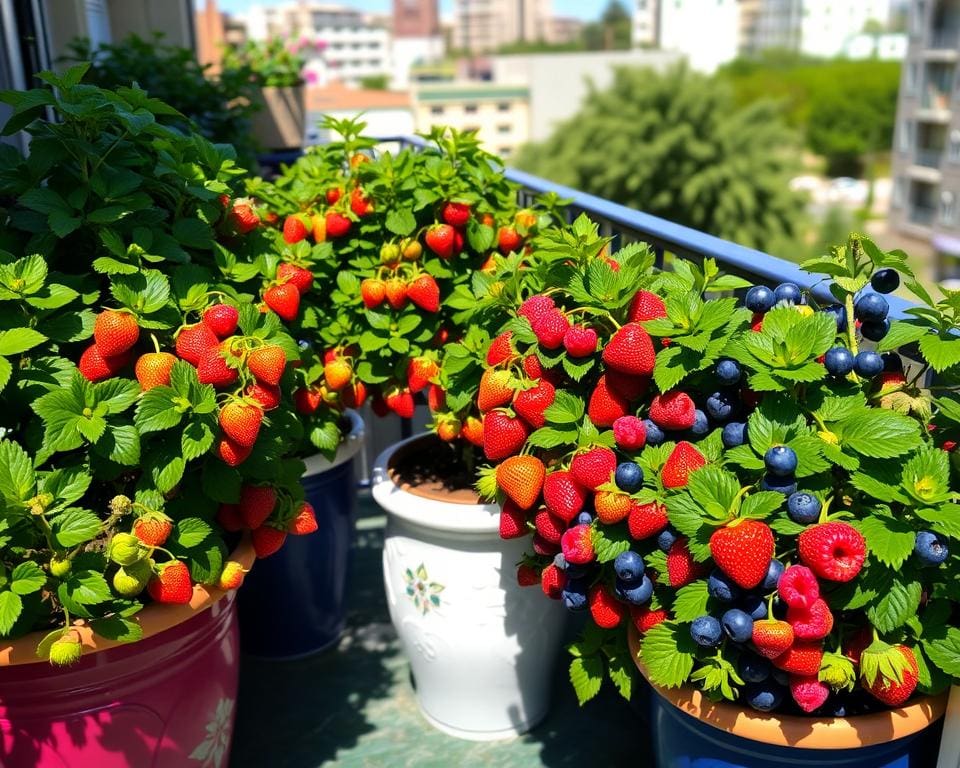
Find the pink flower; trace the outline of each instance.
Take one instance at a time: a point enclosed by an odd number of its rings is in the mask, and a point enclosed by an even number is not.
[[[312,70],[305,70],[303,73],[303,77],[306,83],[312,85],[318,82],[319,78],[316,72]]]

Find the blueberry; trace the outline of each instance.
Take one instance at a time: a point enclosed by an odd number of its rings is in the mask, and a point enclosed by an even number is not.
[[[309,340],[301,339],[297,341],[298,349],[302,352],[312,349],[312,344]]]
[[[888,294],[897,289],[900,283],[900,277],[896,270],[888,268],[877,270],[871,277],[871,286],[877,293]]]
[[[765,286],[753,286],[746,294],[744,301],[745,306],[754,313],[763,313],[772,308],[776,301],[775,293],[769,288]]]
[[[771,559],[765,576],[761,584],[761,588],[765,590],[772,590],[777,588],[779,580],[785,569],[784,565],[780,561],[775,559]]]
[[[678,537],[677,532],[669,527],[663,530],[657,537],[657,544],[660,550],[668,553],[672,546]]]
[[[745,654],[740,657],[738,665],[740,677],[747,683],[760,683],[765,681],[770,677],[771,671],[771,665],[770,661],[763,657],[752,654]]]
[[[867,378],[871,378],[882,372],[884,367],[884,361],[880,354],[871,350],[865,350],[858,353],[856,357],[854,369],[858,375]]]
[[[780,477],[770,474],[765,474],[761,481],[761,490],[778,492],[788,496],[797,490],[797,485],[796,480],[793,476],[785,477]]]
[[[638,583],[631,584],[618,579],[616,583],[615,594],[623,600],[631,604],[638,605],[646,604],[650,599],[653,593],[653,583],[651,579],[644,574]]]
[[[567,566],[565,570],[568,579],[582,579],[589,575],[593,569],[593,563],[579,564],[567,563]]]
[[[663,443],[666,438],[664,431],[650,419],[645,419],[643,422],[645,427],[646,435],[646,444],[652,446],[657,446]]]
[[[700,646],[709,648],[718,646],[722,638],[722,630],[720,622],[714,617],[709,615],[703,615],[693,620],[690,629],[690,634],[694,641]]]
[[[766,451],[764,458],[765,465],[768,472],[780,477],[791,477],[796,470],[798,465],[798,459],[794,450],[788,446],[784,445],[775,445]]]
[[[772,684],[770,680],[765,682],[757,684],[752,684],[744,690],[745,699],[748,705],[757,710],[763,712],[769,712],[777,708],[782,703],[783,697],[783,689],[778,685]]]
[[[641,555],[635,551],[627,550],[617,556],[614,562],[614,568],[618,579],[628,583],[633,583],[639,580],[644,574],[645,564]]]
[[[838,332],[843,332],[847,326],[847,319],[845,307],[843,305],[836,304],[832,305],[829,305],[823,308],[823,312],[832,316],[836,324]]]
[[[841,346],[837,346],[826,351],[824,358],[824,364],[829,374],[836,377],[842,377],[848,374],[854,369],[855,363],[855,359],[851,351],[845,347]]]
[[[553,564],[558,570],[562,571],[566,571],[569,566],[562,552],[555,554],[553,561]]]
[[[733,642],[740,643],[744,643],[751,640],[754,621],[749,614],[738,608],[733,608],[724,612],[721,620],[724,632]]]
[[[870,322],[864,321],[861,325],[860,329],[863,337],[871,341],[878,342],[882,340],[887,334],[890,328],[890,319],[886,319],[876,322]]]
[[[727,575],[718,569],[714,569],[708,579],[707,587],[709,596],[724,603],[730,603],[734,601],[739,597],[741,590]]]
[[[776,302],[787,302],[797,304],[801,302],[802,295],[800,288],[794,283],[786,282],[778,285],[774,292]]]
[[[793,522],[805,525],[816,522],[819,517],[821,509],[821,503],[818,498],[809,493],[803,492],[795,492],[790,495],[787,500],[788,515]]]
[[[944,562],[949,555],[949,549],[946,540],[938,534],[930,531],[919,531],[916,535],[914,551],[922,564],[935,566]]]
[[[857,300],[854,307],[855,316],[864,323],[871,322],[882,322],[887,316],[889,309],[888,303],[884,297],[877,293],[864,293]]]
[[[734,415],[737,409],[738,401],[734,395],[728,392],[722,391],[717,391],[710,395],[707,400],[705,406],[707,414],[710,418],[717,422],[726,422]]]
[[[774,667],[771,672],[771,676],[775,682],[782,686],[786,686],[789,685],[790,677],[789,673]]]
[[[763,596],[755,595],[749,595],[741,601],[741,608],[756,621],[767,617],[768,610],[766,601]]]
[[[574,579],[569,579],[561,594],[564,605],[569,611],[584,611],[588,606],[587,585],[584,580]]]
[[[903,362],[901,357],[896,352],[889,352],[882,355],[882,357],[884,364],[884,371],[886,372],[903,373]]]
[[[575,525],[588,525],[592,523],[593,517],[590,512],[585,511],[581,511],[574,520],[571,524],[571,527]]]
[[[722,439],[723,445],[727,448],[731,448],[739,446],[747,442],[747,424],[742,422],[730,422],[725,425],[722,432]]]
[[[727,358],[723,358],[716,364],[715,371],[717,382],[724,386],[732,386],[738,384],[741,378],[741,369],[739,364],[734,360]]]
[[[615,474],[615,482],[618,488],[626,493],[634,493],[639,490],[643,486],[644,474],[642,468],[635,462],[630,461],[621,463],[616,467]]]
[[[689,429],[689,433],[693,436],[698,438],[706,435],[709,431],[709,421],[706,414],[701,409],[696,409],[695,414],[695,420],[693,426]]]

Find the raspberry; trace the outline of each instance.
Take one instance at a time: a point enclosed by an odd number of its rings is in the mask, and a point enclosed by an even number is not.
[[[646,440],[646,429],[643,421],[635,416],[628,415],[617,418],[613,423],[613,430],[616,443],[621,449],[631,451],[639,450],[644,447]]]
[[[801,532],[798,538],[798,549],[800,558],[818,577],[839,582],[847,582],[855,578],[862,568],[866,553],[866,544],[864,538],[855,528],[844,522],[835,521],[812,526]]]
[[[808,567],[795,565],[787,568],[780,578],[778,585],[780,597],[790,606],[801,609],[805,609],[818,599],[820,595],[818,582],[813,572]]]
[[[800,640],[819,640],[825,638],[832,629],[834,621],[833,616],[826,602],[822,599],[816,599],[807,607],[797,607],[791,605],[788,609],[786,618],[793,628],[795,637]]]

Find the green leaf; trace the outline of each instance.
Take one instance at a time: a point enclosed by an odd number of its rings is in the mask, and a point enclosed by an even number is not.
[[[24,595],[33,593],[41,589],[46,583],[46,576],[38,564],[32,561],[25,561],[17,565],[10,574],[12,591],[20,595]]]
[[[134,422],[138,430],[143,434],[169,429],[179,424],[183,416],[182,411],[176,407],[174,390],[165,386],[157,386],[144,393],[137,407],[134,418]],[[175,363],[174,370],[178,367]]]
[[[761,491],[752,494],[744,498],[741,504],[740,511],[740,517],[764,520],[783,505],[784,501],[784,496],[778,492]]]
[[[661,623],[647,631],[642,642],[640,656],[651,682],[664,688],[677,688],[687,681],[693,669],[696,646],[685,626],[669,621]]]
[[[209,451],[215,438],[214,431],[204,418],[195,418],[186,425],[181,436],[181,449],[184,459],[188,461],[198,458]]]
[[[91,629],[97,634],[108,639],[121,642],[135,642],[143,638],[143,630],[139,623],[128,618],[114,615],[95,619],[90,622]]]
[[[33,496],[36,483],[36,479],[31,459],[20,445],[9,440],[3,440],[0,444],[0,493],[10,503],[15,504],[25,501]]]
[[[577,657],[572,660],[569,669],[569,676],[578,700],[581,706],[599,693],[604,675],[604,666],[601,656],[595,655]]]
[[[916,615],[920,604],[922,589],[921,583],[915,580],[905,581],[898,573],[892,577],[890,586],[888,590],[880,593],[879,599],[867,609],[867,616],[880,633],[889,633],[900,627],[912,616]]]
[[[932,334],[922,336],[919,341],[919,347],[922,354],[936,372],[940,373],[949,368],[960,363],[960,338],[950,335],[945,337]]]
[[[96,605],[112,599],[112,593],[103,575],[97,572],[89,570],[73,571],[68,575],[61,585],[65,590],[70,599],[81,605]]]
[[[197,546],[203,542],[212,532],[211,526],[200,518],[192,517],[177,521],[175,528],[175,540],[183,547],[189,549]]]
[[[94,446],[94,450],[100,455],[125,466],[136,466],[140,460],[140,436],[136,428],[130,424],[113,425]]]
[[[55,540],[60,547],[67,548],[90,541],[100,534],[102,527],[101,521],[93,512],[79,508],[72,508],[66,510],[55,518],[51,524]]]
[[[583,400],[564,391],[557,391],[554,402],[544,410],[544,415],[548,423],[555,425],[576,424],[581,422],[585,412]]]
[[[405,207],[390,209],[385,219],[384,224],[387,230],[401,236],[405,236],[411,234],[416,228],[417,223],[413,213],[409,208]]]
[[[889,516],[871,515],[855,523],[864,536],[866,540],[869,552],[881,562],[895,569],[899,567],[912,553],[915,541],[915,533],[912,526],[906,521]]]
[[[18,619],[22,611],[23,605],[20,596],[11,591],[2,591],[0,594],[0,635],[7,635],[10,631]]]
[[[865,409],[849,420],[843,422],[841,441],[844,445],[862,455],[874,458],[891,458],[902,455],[917,448],[921,442],[919,426],[915,420],[901,414],[885,409]]]
[[[960,629],[952,626],[941,631],[940,636],[930,639],[923,639],[923,649],[931,662],[951,677],[960,677]]]
[[[622,697],[628,702],[631,698],[634,679],[637,673],[636,667],[628,653],[617,653],[608,657],[607,662],[608,675]]]
[[[708,465],[693,471],[689,476],[687,489],[692,497],[702,508],[705,513],[716,520],[723,520],[730,517],[731,507],[740,490],[740,484],[735,476],[731,473],[714,466]]]
[[[528,437],[527,441],[528,445],[546,449],[550,449],[565,445],[576,446],[579,432],[575,426],[572,426],[568,429],[563,430],[552,427],[543,427],[535,431]]]
[[[210,226],[199,219],[191,218],[186,218],[175,221],[172,228],[172,234],[181,244],[191,248],[202,249],[209,249],[213,241],[213,235]]]
[[[906,321],[895,321],[886,335],[877,345],[878,351],[884,352],[898,349],[918,341],[930,332],[930,327],[913,320]]]
[[[707,605],[709,597],[705,580],[700,579],[679,589],[672,608],[673,619],[680,622],[691,622],[698,617],[707,613]]]
[[[5,331],[0,331],[0,355],[8,356],[22,353],[38,345],[48,338],[44,335],[30,328],[16,328]]]
[[[630,549],[631,539],[625,525],[620,524],[612,526],[595,527],[591,531],[591,537],[596,559],[599,563],[605,563],[616,559],[618,555]]]

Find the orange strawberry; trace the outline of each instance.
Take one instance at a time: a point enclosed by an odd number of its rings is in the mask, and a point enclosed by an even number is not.
[[[178,359],[169,352],[154,352],[141,355],[134,367],[136,377],[141,386],[141,391],[147,391],[155,387],[169,385],[172,366]]]
[[[498,248],[501,253],[506,255],[512,252],[518,252],[523,242],[522,238],[513,227],[504,226],[499,229],[497,237]]]
[[[385,294],[389,305],[395,310],[400,310],[405,306],[408,296],[408,290],[406,282],[402,278],[396,277],[391,277],[385,283]]]
[[[201,322],[181,329],[176,338],[175,346],[176,352],[179,357],[192,365],[197,366],[210,350],[215,348],[219,345],[219,341],[213,330],[206,324]]]
[[[775,659],[790,648],[794,640],[793,630],[788,622],[771,618],[754,621],[752,636],[753,645],[759,654],[769,659]]]
[[[237,444],[243,447],[252,447],[255,443],[260,430],[263,419],[263,410],[258,406],[237,398],[229,401],[221,410],[219,416],[220,426],[224,434]]]
[[[133,525],[132,532],[143,544],[153,547],[160,547],[166,542],[173,528],[173,523],[171,519],[162,513],[148,512],[136,520]]]
[[[242,564],[236,561],[227,561],[224,565],[216,585],[221,589],[226,590],[231,590],[239,588],[242,584],[247,570],[243,568]]]
[[[413,262],[419,260],[422,254],[422,247],[416,239],[409,238],[401,241],[400,247],[401,255],[404,260]]]
[[[263,298],[268,307],[284,320],[290,322],[296,319],[299,311],[300,299],[301,294],[297,286],[291,283],[285,283],[278,285],[273,285],[264,292]]]
[[[505,495],[522,509],[527,510],[533,506],[539,497],[545,477],[545,468],[543,464],[538,458],[528,455],[521,456],[510,456],[497,466],[495,474],[497,485]]]
[[[277,273],[277,279],[283,283],[289,283],[295,286],[301,295],[308,293],[312,286],[313,280],[313,274],[309,270],[288,262],[283,262],[278,266]]]
[[[295,535],[304,535],[312,533],[318,530],[318,524],[316,519],[315,510],[309,502],[304,501],[300,504],[294,517],[290,522],[287,529],[288,532]]]
[[[774,537],[769,527],[758,520],[740,519],[714,531],[709,542],[711,554],[718,567],[738,585],[747,590],[752,589],[761,583],[766,575],[775,549]]]
[[[418,356],[410,359],[407,369],[407,380],[409,388],[412,392],[418,392],[424,389],[431,381],[435,377],[439,374],[439,368],[437,364],[433,359],[422,356]]]
[[[216,453],[228,466],[235,467],[244,462],[249,456],[252,451],[252,448],[241,446],[222,434],[217,441],[215,447]]]
[[[193,594],[193,588],[188,567],[183,562],[174,560],[158,566],[157,572],[150,580],[147,585],[147,590],[152,599],[159,603],[174,604],[187,604],[191,601]]]
[[[437,433],[441,440],[448,442],[455,440],[460,435],[462,427],[461,421],[453,415],[445,415],[438,418],[436,427]]]
[[[472,444],[479,447],[483,447],[484,431],[483,421],[474,416],[469,416],[462,422],[461,435]]]
[[[202,322],[208,326],[219,339],[224,339],[234,334],[238,326],[239,316],[237,308],[228,304],[216,304],[206,309],[203,314],[202,318]]]
[[[428,312],[435,313],[439,311],[440,299],[439,288],[435,280],[431,275],[425,274],[421,274],[412,281],[407,287],[407,296],[414,305]]]
[[[125,353],[112,357],[105,357],[102,353],[97,344],[93,343],[82,354],[78,363],[79,372],[89,381],[94,382],[113,376],[129,363],[130,353]]]
[[[477,405],[482,414],[495,408],[510,403],[514,396],[514,388],[510,385],[511,375],[507,370],[487,369],[482,375],[480,380],[477,397]]]
[[[252,541],[257,558],[265,558],[277,552],[282,546],[288,534],[286,532],[269,525],[264,525],[251,532]]]
[[[139,337],[139,327],[136,319],[131,313],[111,310],[106,310],[98,314],[94,322],[93,336],[100,353],[105,357],[115,357],[128,351],[135,345]]]
[[[338,358],[324,364],[324,378],[328,387],[334,391],[340,391],[349,383],[353,376],[353,369],[349,362],[343,358]]]
[[[247,358],[247,366],[250,372],[259,380],[271,385],[278,385],[286,363],[286,358],[283,349],[275,345],[264,345],[251,351]]]
[[[375,308],[381,305],[386,297],[386,287],[384,281],[377,278],[366,278],[361,283],[360,288],[362,301],[367,308]]]
[[[310,217],[311,225],[311,233],[316,244],[323,243],[326,239],[326,222],[325,217],[317,213],[313,213]]]
[[[597,491],[594,498],[594,505],[597,518],[602,524],[612,525],[621,521],[627,517],[632,507],[632,500],[629,495],[610,491]]]

